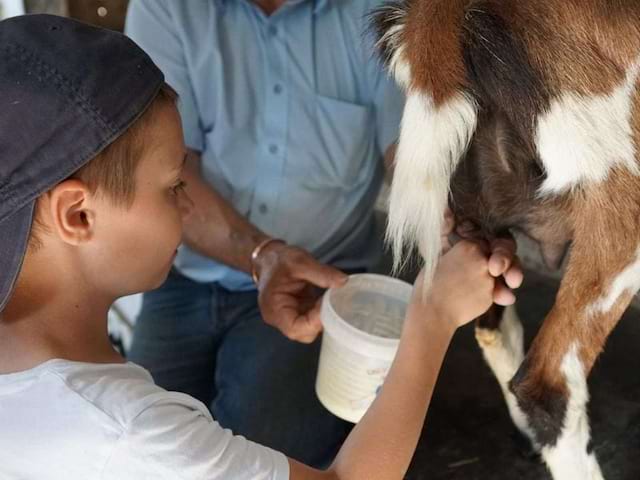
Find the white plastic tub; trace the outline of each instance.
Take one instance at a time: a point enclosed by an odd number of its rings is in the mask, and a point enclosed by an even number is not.
[[[394,278],[371,274],[352,275],[345,286],[327,291],[322,301],[321,314],[324,330],[316,386],[316,392],[322,404],[335,415],[356,424],[372,403],[383,383],[397,350],[405,314],[412,290],[411,285]]]

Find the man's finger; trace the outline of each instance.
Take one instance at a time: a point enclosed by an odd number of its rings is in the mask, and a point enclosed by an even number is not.
[[[282,304],[273,304],[269,302],[263,302],[260,306],[261,311],[264,322],[279,329],[284,334],[288,336],[292,329],[298,315],[297,310],[294,306]]]
[[[295,278],[306,281],[318,287],[326,289],[339,287],[345,284],[348,279],[348,275],[335,268],[318,262],[309,255],[305,255],[302,261],[298,261],[294,268]]]
[[[319,317],[319,310],[316,315],[310,312],[298,316],[295,320],[287,336],[291,339],[303,343],[312,343],[322,330],[322,324]]]
[[[319,330],[322,330],[323,326],[320,313],[321,313],[322,296],[318,298],[314,306],[307,313],[308,322],[313,325],[318,327]]]
[[[319,332],[316,333],[312,335],[304,336],[303,336],[299,338],[291,339],[294,341],[307,345],[313,343],[318,337]]]
[[[283,335],[292,340],[304,343],[310,343],[322,330],[322,324],[320,318],[320,301],[312,302],[304,301],[292,295],[286,294],[277,296],[261,295],[259,301],[261,311],[264,322],[278,329]]]
[[[292,340],[304,343],[310,343],[322,330],[322,326],[321,321],[310,318],[307,313],[299,314],[292,309],[286,308],[278,311],[276,316],[271,319],[273,321],[267,321],[268,324],[278,329],[285,336]]]

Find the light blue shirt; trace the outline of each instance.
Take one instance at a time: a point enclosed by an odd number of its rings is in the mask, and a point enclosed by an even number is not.
[[[203,175],[208,182],[254,225],[273,236],[310,251],[319,260],[344,269],[368,268],[376,261],[383,247],[374,230],[373,207],[381,185],[383,170],[383,153],[397,137],[404,99],[375,54],[366,16],[381,0],[291,0],[269,17],[249,0],[131,0],[126,33],[145,49],[166,75],[167,82],[177,90],[187,146],[202,153]],[[250,277],[202,256],[183,245],[174,264],[185,275],[197,281],[216,282],[233,291],[253,288]]]

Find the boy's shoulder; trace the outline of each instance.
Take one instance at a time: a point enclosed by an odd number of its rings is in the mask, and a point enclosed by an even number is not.
[[[116,422],[125,428],[140,414],[156,406],[171,404],[198,411],[209,417],[209,412],[203,404],[187,395],[176,392],[170,392],[156,385],[148,371],[134,363],[118,364],[78,364],[68,363],[59,368],[56,373],[64,380],[68,387],[95,407],[109,416]]]
[[[34,390],[38,390],[40,395],[55,394],[61,402],[82,407],[118,429],[126,429],[137,416],[155,406],[169,403],[197,411],[206,416],[211,416],[204,405],[188,396],[177,392],[169,392],[156,385],[148,371],[141,367],[132,363],[114,364],[99,364],[58,360],[52,360],[28,372],[8,376],[0,377],[0,395],[9,388],[13,391],[14,396],[21,397],[20,390],[24,390],[24,396],[32,395]],[[16,389],[16,384],[23,387]]]

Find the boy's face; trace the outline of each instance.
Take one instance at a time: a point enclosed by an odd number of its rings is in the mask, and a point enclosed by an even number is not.
[[[159,287],[165,280],[173,262],[182,234],[182,215],[187,214],[190,207],[190,201],[180,187],[181,177],[185,154],[181,124],[176,107],[166,106],[158,110],[158,114],[147,130],[144,153],[136,170],[136,184],[135,199],[129,210],[114,206],[107,197],[102,199],[95,225],[95,245],[91,277],[96,279],[98,289],[119,296]]]

